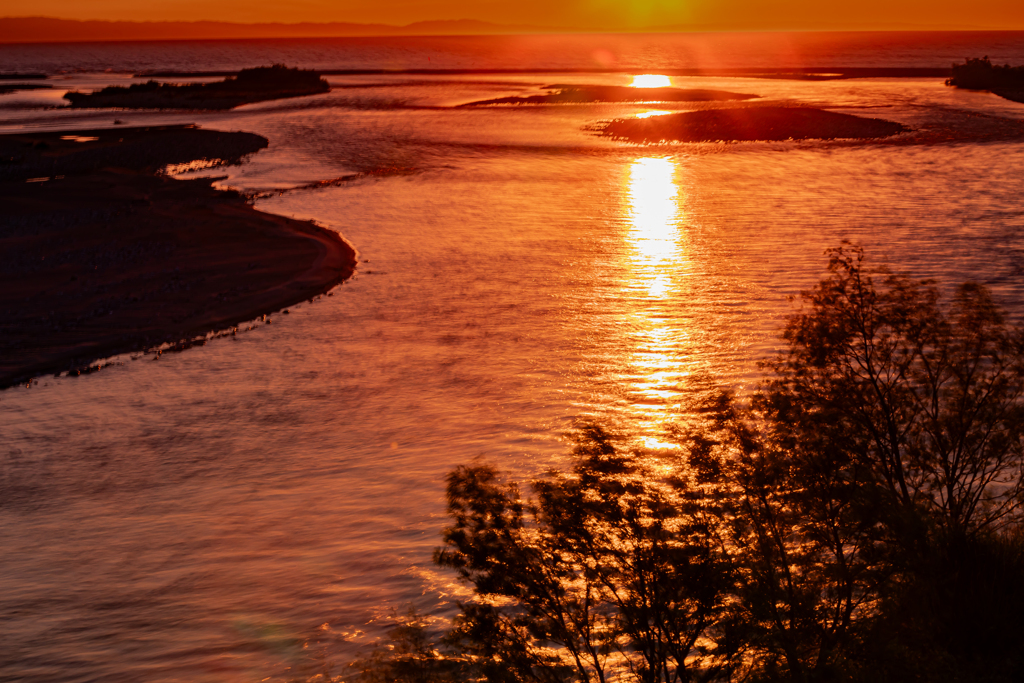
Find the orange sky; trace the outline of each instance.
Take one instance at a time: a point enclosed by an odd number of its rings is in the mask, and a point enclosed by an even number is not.
[[[508,0],[500,2],[484,0],[239,0],[36,0],[25,2],[0,3],[0,16],[47,16],[71,19],[144,20],[215,20],[245,22],[324,22],[335,21],[402,25],[421,20],[469,18],[501,23],[607,30],[679,25],[716,29],[793,29],[948,28],[1024,29],[1024,0],[865,0],[861,2],[842,0]]]

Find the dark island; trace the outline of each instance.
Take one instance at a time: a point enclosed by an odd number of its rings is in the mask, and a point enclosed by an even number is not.
[[[1007,64],[1001,66],[992,64],[990,59],[986,56],[980,59],[967,59],[964,64],[953,64],[953,76],[946,80],[946,85],[973,90],[985,90],[1009,100],[1024,103],[1024,66],[1012,67]]]
[[[232,163],[267,146],[267,139],[253,134],[201,130],[193,125],[0,135],[0,297],[0,389],[45,373],[77,374],[95,369],[94,361],[119,353],[140,351],[171,343],[176,350],[204,341],[206,335],[317,296],[349,277],[355,266],[355,252],[336,233],[313,224],[256,211],[240,194],[212,189],[209,179],[177,180],[157,172],[165,166],[205,159]]]
[[[760,107],[727,108],[675,113],[639,119],[616,119],[597,128],[599,134],[634,143],[742,141],[773,141],[811,139],[859,139],[888,137],[907,130],[903,125],[886,120],[866,118],[805,107],[764,106]]]
[[[671,87],[641,88],[626,86],[586,85],[572,85],[556,84],[544,87],[548,92],[544,94],[527,96],[511,96],[467,103],[459,106],[466,107],[497,105],[577,104],[596,103],[684,102],[749,100],[760,96],[709,89],[683,89]]]
[[[168,84],[152,80],[127,86],[111,86],[93,93],[69,92],[64,96],[74,108],[137,108],[160,109],[206,109],[221,110],[256,102],[324,93],[330,90],[329,84],[315,71],[292,68],[277,64],[272,66],[244,69],[235,76],[214,83]]]
[[[46,84],[24,83],[6,83],[0,82],[0,94],[7,94],[18,91],[25,90],[51,89],[53,85]]]

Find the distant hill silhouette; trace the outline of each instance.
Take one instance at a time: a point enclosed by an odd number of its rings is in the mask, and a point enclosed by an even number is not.
[[[93,93],[69,92],[63,96],[76,108],[109,108],[113,107],[159,109],[228,109],[247,103],[317,94],[329,91],[329,84],[315,71],[287,67],[281,64],[243,69],[237,75],[215,83],[174,84],[159,83],[153,80],[128,86],[110,86]]]
[[[126,21],[85,21],[40,17],[1,17],[0,22],[0,43],[76,42],[156,40],[360,36],[419,35],[455,35],[558,32],[565,30],[522,25],[503,25],[469,19],[418,22],[403,26],[339,22],[323,23],[240,23],[209,21],[186,22],[182,21],[150,22]]]

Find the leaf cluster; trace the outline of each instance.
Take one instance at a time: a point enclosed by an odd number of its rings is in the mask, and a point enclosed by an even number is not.
[[[449,508],[455,523],[443,533],[446,547],[437,553],[437,563],[454,569],[463,580],[473,585],[479,600],[465,606],[456,622],[454,637],[480,661],[495,662],[484,671],[488,680],[587,681],[626,680],[647,681],[709,681],[731,666],[737,652],[717,631],[725,610],[724,589],[731,581],[727,554],[706,497],[694,494],[687,481],[659,475],[654,465],[617,451],[608,432],[591,426],[580,435],[574,471],[534,482],[535,500],[523,500],[515,486],[502,484],[493,469],[486,467],[459,468],[449,476]]]

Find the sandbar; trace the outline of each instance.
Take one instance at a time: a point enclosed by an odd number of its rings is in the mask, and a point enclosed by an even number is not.
[[[211,131],[185,126],[0,135],[0,202],[5,207],[0,219],[0,388],[12,386],[43,374],[66,372],[74,375],[96,368],[95,361],[117,354],[152,349],[163,344],[187,345],[208,335],[320,295],[352,275],[356,262],[354,251],[337,233],[314,224],[257,211],[238,193],[213,189],[210,178],[179,180],[155,172],[161,167],[205,158],[235,162],[267,145],[266,139],[254,134]]]
[[[696,102],[746,100],[760,97],[756,95],[709,89],[686,89],[671,87],[641,88],[626,86],[556,84],[543,87],[550,92],[542,94],[525,96],[510,96],[466,103],[461,107],[474,107],[496,105],[530,105],[553,104],[664,102]]]
[[[772,141],[810,139],[859,139],[888,137],[909,130],[901,124],[881,119],[868,118],[807,107],[785,106],[764,106],[760,107],[723,108],[684,112],[638,119],[616,119],[605,124],[598,129],[599,134],[634,143],[741,141]]]

